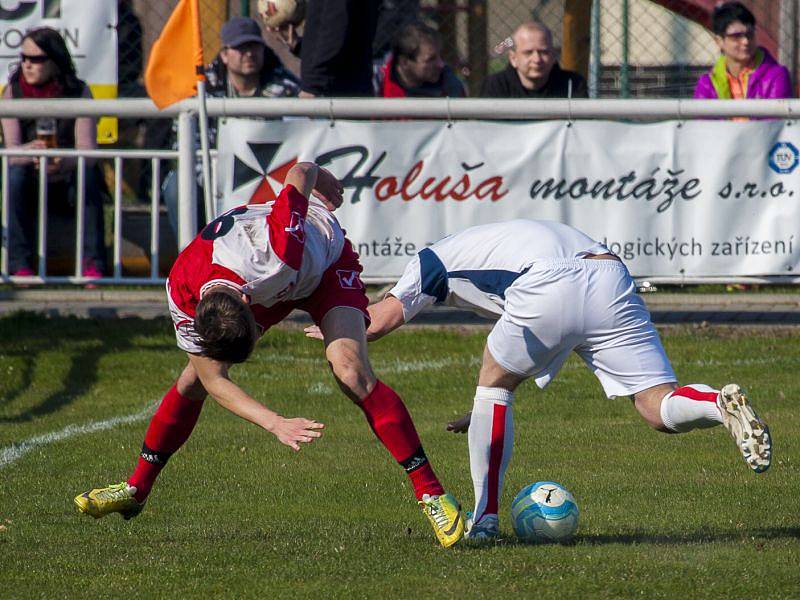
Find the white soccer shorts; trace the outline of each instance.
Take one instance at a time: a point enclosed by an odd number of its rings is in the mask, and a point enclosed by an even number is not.
[[[488,348],[495,360],[507,371],[523,376],[534,377],[538,386],[544,388],[557,374],[572,350],[582,358],[597,377],[608,397],[627,396],[663,383],[675,382],[676,378],[644,303],[637,294],[635,284],[623,262],[602,259],[551,259],[538,262],[506,290],[505,311],[488,336]]]

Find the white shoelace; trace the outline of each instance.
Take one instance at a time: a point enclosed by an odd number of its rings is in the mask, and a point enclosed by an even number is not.
[[[435,499],[431,499],[431,500],[427,505],[429,513],[436,523],[439,528],[445,528],[448,524],[448,518],[444,511],[438,505],[433,503]]]

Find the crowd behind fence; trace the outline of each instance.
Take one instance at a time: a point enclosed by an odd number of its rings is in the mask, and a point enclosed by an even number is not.
[[[718,55],[711,32],[707,29],[709,8],[715,3],[665,0],[375,0],[383,5],[373,48],[376,55],[385,52],[393,34],[402,24],[418,17],[431,24],[442,34],[444,58],[466,82],[471,95],[476,95],[484,76],[503,69],[506,63],[504,42],[522,21],[539,20],[553,31],[555,45],[573,70],[587,71],[595,97],[691,97],[696,78],[714,63]],[[178,0],[120,0],[120,88],[123,96],[143,94],[140,78],[150,48]],[[758,23],[758,39],[780,62],[788,67],[796,82],[798,69],[798,0],[742,0],[754,14]],[[218,31],[224,20],[237,15],[257,16],[257,0],[199,0],[203,17],[204,53],[210,59],[219,50]],[[588,39],[571,40],[569,28],[573,15],[590,21]],[[291,68],[298,68],[276,36],[266,31],[267,43],[281,54]]]

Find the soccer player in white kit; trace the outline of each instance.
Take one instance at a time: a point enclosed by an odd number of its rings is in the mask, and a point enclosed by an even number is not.
[[[119,512],[127,520],[140,513],[157,477],[172,454],[184,444],[194,428],[207,395],[211,395],[221,406],[275,435],[279,441],[295,450],[321,436],[322,423],[302,418],[286,418],[265,407],[231,380],[228,368],[249,358],[257,338],[295,309],[306,310],[325,335],[325,355],[340,389],[362,410],[373,433],[406,472],[421,507],[442,546],[451,546],[463,535],[464,523],[457,500],[444,491],[426,456],[412,420],[401,398],[374,375],[367,356],[368,302],[360,275],[363,268],[332,211],[342,204],[342,185],[332,174],[312,163],[297,163],[287,172],[284,188],[274,202],[251,204],[234,208],[213,221],[179,254],[167,281],[167,294],[178,346],[188,354],[188,365],[165,395],[149,424],[135,470],[126,481],[80,494],[74,500],[80,511],[96,518]]]
[[[547,221],[517,220],[474,227],[446,238],[425,249],[409,262],[400,280],[381,301],[369,307],[371,322],[367,339],[376,340],[409,321],[425,307],[437,302],[466,309],[497,319],[486,345],[471,414],[447,426],[458,433],[468,429],[470,464],[476,502],[466,537],[495,538],[498,532],[498,501],[513,447],[513,400],[516,387],[531,376],[542,389],[555,377],[570,353],[574,350],[595,374],[608,397],[633,396],[635,407],[648,424],[659,431],[677,433],[724,424],[730,432],[749,467],[761,473],[771,464],[771,441],[767,427],[754,412],[738,385],[729,383],[720,391],[703,384],[679,385],[648,312],[625,265],[603,245],[568,225]],[[308,327],[308,336],[319,337],[319,331]]]

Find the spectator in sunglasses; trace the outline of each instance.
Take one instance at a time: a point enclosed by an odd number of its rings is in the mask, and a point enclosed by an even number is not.
[[[756,44],[756,21],[754,16],[741,2],[727,2],[715,8],[712,17],[712,27],[716,42],[722,54],[710,72],[700,76],[694,92],[694,97],[701,99],[772,99],[793,97],[790,74],[786,67],[779,64],[766,49]]]
[[[43,27],[28,32],[22,40],[19,66],[11,75],[2,97],[15,99],[92,98],[91,93],[86,83],[78,78],[71,56],[64,40],[56,30]],[[44,164],[38,157],[21,156],[9,158],[8,186],[9,202],[9,266],[12,276],[34,276],[35,223],[38,209],[39,170]],[[2,118],[2,129],[6,147],[37,150],[52,147],[92,150],[96,148],[96,121],[92,118],[65,119],[67,118]],[[94,160],[87,158],[85,177],[85,210],[82,275],[90,279],[101,278],[105,265],[105,255],[102,199],[103,179]],[[48,212],[75,217],[76,181],[75,159],[50,157],[46,162],[48,189]]]

